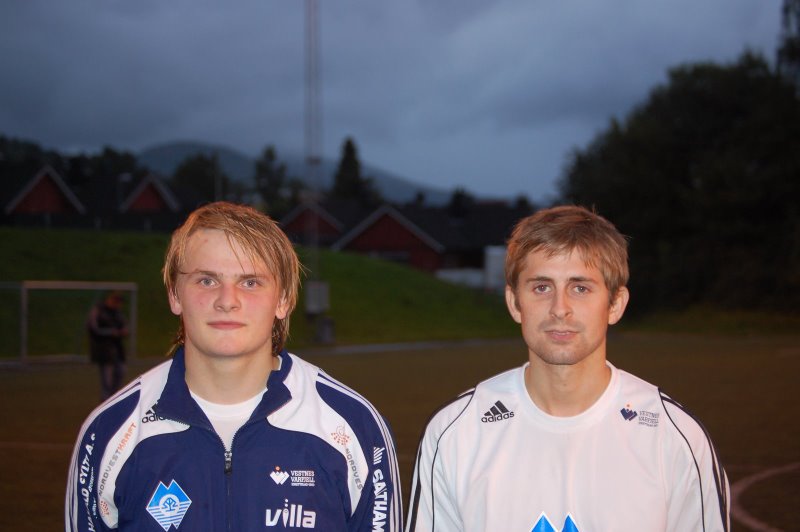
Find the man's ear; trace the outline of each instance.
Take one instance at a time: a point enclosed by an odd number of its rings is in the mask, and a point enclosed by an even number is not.
[[[625,286],[618,288],[617,293],[611,303],[609,311],[608,324],[613,325],[617,323],[622,317],[628,303],[630,295],[628,290]]]
[[[173,314],[180,316],[182,313],[182,306],[176,293],[171,289],[168,293],[168,297],[170,308]]]
[[[505,290],[505,298],[507,307],[511,316],[516,323],[521,323],[521,313],[517,302],[516,295],[514,291],[510,286],[506,285]]]
[[[275,313],[275,319],[282,320],[288,315],[289,311],[289,305],[287,300],[285,297],[281,297],[277,305]]]

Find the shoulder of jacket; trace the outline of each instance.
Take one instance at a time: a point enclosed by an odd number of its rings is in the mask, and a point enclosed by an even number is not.
[[[659,389],[658,391],[660,400],[666,417],[667,426],[671,428],[680,435],[680,440],[684,440],[693,448],[706,444],[711,445],[711,439],[705,427],[698,417],[693,414],[690,410],[667,394]]]
[[[119,391],[94,409],[86,419],[86,425],[100,419],[104,424],[117,419],[121,424],[134,409],[146,409],[152,406],[148,401],[155,403],[166,383],[172,361],[171,359],[161,363],[136,377]]]
[[[513,393],[514,380],[521,368],[517,367],[510,369],[479,382],[476,386],[461,393],[438,407],[431,416],[428,425],[437,425],[446,429],[463,417],[470,409],[479,408],[478,404],[484,399],[495,396],[499,393]]]

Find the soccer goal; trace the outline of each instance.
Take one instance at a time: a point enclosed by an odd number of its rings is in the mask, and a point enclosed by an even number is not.
[[[86,322],[90,308],[110,291],[120,291],[126,294],[123,311],[128,319],[130,334],[127,340],[128,352],[131,359],[136,356],[136,348],[138,313],[138,284],[130,282],[107,282],[50,280],[46,281],[27,280],[18,282],[0,284],[0,314],[6,314],[0,329],[0,356],[2,360],[24,363],[31,361],[49,361],[88,358],[88,344]]]

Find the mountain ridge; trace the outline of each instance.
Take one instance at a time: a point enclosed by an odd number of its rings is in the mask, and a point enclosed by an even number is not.
[[[250,181],[254,173],[256,159],[228,146],[196,141],[173,141],[150,146],[142,150],[136,155],[139,162],[151,170],[164,175],[172,175],[176,169],[186,158],[201,154],[207,156],[216,154],[223,170],[232,180],[243,183]],[[415,182],[361,161],[362,177],[372,178],[375,186],[385,199],[398,203],[407,203],[415,200],[418,193],[423,193],[426,204],[439,205],[449,202],[452,192]],[[302,176],[305,172],[304,157],[296,154],[277,153],[278,162],[285,164],[287,168],[287,176],[300,178],[311,188],[318,190],[326,190],[332,187],[334,177],[339,162],[323,158],[314,183]]]

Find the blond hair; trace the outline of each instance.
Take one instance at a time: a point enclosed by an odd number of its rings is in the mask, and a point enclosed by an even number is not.
[[[286,235],[270,217],[252,207],[221,201],[203,206],[192,212],[184,223],[173,232],[165,257],[165,261],[162,271],[164,284],[168,293],[175,295],[177,280],[186,259],[187,242],[194,233],[202,229],[213,229],[223,231],[230,242],[234,242],[239,245],[249,259],[254,263],[262,263],[274,277],[278,285],[281,295],[287,306],[287,313],[284,319],[276,319],[273,324],[272,337],[272,355],[277,356],[283,348],[288,337],[290,314],[296,305],[302,267],[292,244]],[[181,321],[172,349],[185,344],[185,330]]]

